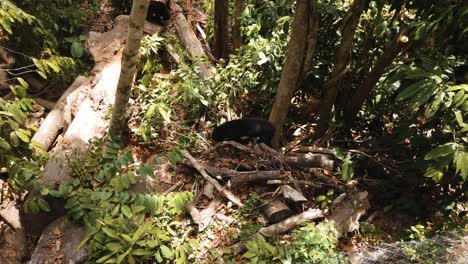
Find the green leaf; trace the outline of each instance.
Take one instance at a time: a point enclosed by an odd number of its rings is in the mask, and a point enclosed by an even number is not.
[[[37,71],[37,72],[42,78],[47,79],[47,75],[42,71]]]
[[[173,253],[167,246],[163,245],[161,245],[160,248],[160,250],[162,254],[164,257],[164,258],[168,259],[172,258]]]
[[[55,62],[51,61],[46,61],[47,65],[51,68],[52,68],[52,69],[55,73],[59,73],[60,72],[60,68],[59,67]]]
[[[455,151],[457,144],[455,143],[446,143],[448,144],[441,145],[433,149],[428,153],[425,155],[424,159],[427,160],[434,160],[440,157],[446,156],[449,155],[453,155]]]
[[[432,167],[429,167],[425,172],[424,176],[430,178],[436,182],[439,182],[443,177],[444,176],[442,172],[439,170]]]
[[[467,180],[468,176],[468,153],[467,153],[463,151],[458,151],[455,156],[454,161],[456,169],[456,173],[459,173],[465,182]]]
[[[120,239],[120,238],[117,233],[113,230],[107,227],[102,227],[102,231],[108,236],[115,239]]]
[[[116,252],[120,250],[123,246],[123,245],[117,242],[110,242],[105,245],[105,247],[111,251]]]
[[[40,209],[47,212],[50,212],[50,208],[48,203],[45,200],[41,198],[40,197],[37,201],[37,203]]]
[[[19,139],[25,143],[29,143],[30,138],[29,137],[29,136],[21,131],[15,131],[14,133],[16,134]]]
[[[443,95],[441,92],[431,103],[427,105],[424,114],[424,116],[428,119],[432,118],[437,112],[439,109],[441,105],[443,97]]]
[[[140,256],[148,256],[152,254],[152,252],[148,250],[139,248],[139,249],[132,250],[131,254],[133,255]]]
[[[395,100],[398,101],[402,101],[412,97],[423,90],[427,85],[430,85],[430,81],[429,83],[426,79],[423,79],[412,84],[407,87],[398,94]]]
[[[127,250],[126,252],[118,256],[116,260],[116,263],[121,263],[129,253]]]
[[[128,218],[131,218],[132,216],[131,209],[126,205],[122,205],[121,210],[124,215]]]
[[[82,44],[78,42],[73,42],[71,46],[71,55],[75,58],[79,58],[83,55],[84,49],[84,48]]]
[[[457,110],[455,111],[454,112],[456,118],[456,122],[457,121],[459,125],[463,127],[465,124],[463,120],[463,117],[461,111]]]
[[[320,195],[316,197],[315,200],[317,202],[318,202],[322,201],[326,199],[326,196],[324,195]]]
[[[21,86],[27,89],[28,87],[29,89],[29,85],[23,78],[19,77],[17,79]]]
[[[112,257],[113,254],[108,254],[110,255],[106,255],[102,257],[97,260],[96,259],[96,263],[103,263],[111,257]]]
[[[248,251],[242,255],[244,258],[252,258],[257,256],[257,255],[256,253],[251,251]]]

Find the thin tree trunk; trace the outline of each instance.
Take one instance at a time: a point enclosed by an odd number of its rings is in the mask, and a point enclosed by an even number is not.
[[[315,134],[315,138],[319,138],[324,135],[327,130],[328,130],[331,117],[331,112],[334,105],[341,81],[350,68],[352,47],[354,37],[362,12],[368,8],[369,0],[354,0],[354,1],[348,12],[343,20],[342,29],[342,39],[340,45],[336,51],[335,64],[331,74],[330,80],[325,83],[323,87],[324,94],[318,112],[320,118],[318,122],[317,130]]]
[[[269,120],[275,127],[276,131],[272,143],[276,149],[279,145],[279,140],[282,134],[282,127],[285,121],[290,106],[290,102],[298,86],[302,81],[304,74],[309,68],[314,53],[317,40],[317,0],[298,0],[296,4],[296,11],[292,26],[291,36],[288,45],[288,50],[280,82],[275,100],[272,109]]]
[[[245,4],[243,0],[235,0],[234,15],[234,22],[232,30],[232,43],[233,49],[234,51],[241,47],[242,43],[242,39],[240,29],[240,19],[243,11],[245,7]]]
[[[228,47],[228,19],[229,13],[228,6],[229,0],[215,0],[215,12],[214,16],[215,24],[215,31],[214,56],[218,59],[222,58],[227,59],[229,54]]]
[[[355,118],[359,110],[362,106],[369,96],[372,90],[375,86],[387,67],[391,65],[394,60],[398,55],[407,45],[407,39],[405,35],[405,31],[403,31],[398,34],[384,51],[382,55],[376,63],[374,67],[367,75],[362,83],[357,89],[352,96],[346,108],[344,117],[347,124],[351,125]]]
[[[121,70],[115,98],[115,103],[113,109],[112,118],[110,123],[109,134],[121,137],[123,136],[124,132],[128,130],[127,123],[127,106],[128,102],[134,75],[136,70],[141,39],[143,35],[143,30],[149,3],[149,0],[134,0],[133,2],[132,9],[129,20],[129,28],[127,36],[126,45],[123,52]]]

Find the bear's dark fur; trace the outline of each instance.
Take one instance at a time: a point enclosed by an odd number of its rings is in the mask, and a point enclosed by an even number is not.
[[[243,143],[245,142],[244,138],[252,139],[259,138],[259,141],[268,145],[271,146],[273,136],[275,132],[275,128],[268,120],[257,118],[246,118],[244,119],[232,120],[221,125],[215,128],[212,133],[212,139],[217,142],[227,140],[232,140]]]
[[[169,8],[167,4],[161,1],[153,0],[151,0],[149,4],[148,9],[146,20],[150,22],[155,23],[161,25],[163,25],[165,21],[169,20],[171,16]]]

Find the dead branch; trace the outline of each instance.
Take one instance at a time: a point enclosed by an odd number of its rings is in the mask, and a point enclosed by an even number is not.
[[[211,184],[225,197],[232,202],[240,207],[244,206],[242,202],[233,194],[229,191],[225,189],[214,179],[209,176],[201,165],[192,157],[188,151],[182,150],[181,152],[183,156],[187,158],[192,164],[200,173],[205,179],[207,181]]]

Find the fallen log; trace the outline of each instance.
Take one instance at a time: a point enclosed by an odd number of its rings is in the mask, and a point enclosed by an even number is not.
[[[185,16],[181,7],[173,1],[169,1],[171,2],[171,8],[170,8],[175,26],[176,26],[177,31],[183,45],[188,51],[192,58],[194,65],[198,67],[200,71],[200,77],[207,78],[211,76],[214,72],[214,68],[211,64],[203,48],[203,46],[196,36]]]
[[[78,76],[75,80],[65,92],[59,99],[53,107],[52,111],[49,113],[41,125],[39,129],[31,139],[41,144],[42,148],[46,151],[50,148],[52,144],[55,140],[60,131],[64,126],[65,119],[64,118],[64,113],[63,113],[67,97],[75,90],[82,86],[83,83],[87,81],[87,78],[83,76]]]
[[[240,199],[238,198],[233,194],[229,191],[224,188],[214,179],[209,176],[204,169],[186,150],[182,150],[181,153],[185,158],[187,158],[200,173],[206,181],[213,185],[217,190],[219,192],[225,197],[240,207],[244,206]]]

